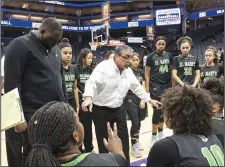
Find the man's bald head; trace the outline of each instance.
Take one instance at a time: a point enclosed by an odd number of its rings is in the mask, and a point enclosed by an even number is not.
[[[39,28],[40,30],[42,29],[46,29],[46,31],[49,31],[62,30],[62,26],[61,23],[54,18],[53,17],[49,17],[49,18],[44,19]]]
[[[62,27],[61,23],[56,20],[55,18],[51,17],[44,19],[40,26],[38,30],[38,36],[42,43],[47,49],[51,49],[53,47],[61,40],[63,31],[62,32]]]

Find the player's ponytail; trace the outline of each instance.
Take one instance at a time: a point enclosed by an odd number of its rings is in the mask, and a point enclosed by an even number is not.
[[[34,114],[29,122],[28,127],[28,133],[29,141],[32,147],[32,149],[27,158],[26,167],[30,167],[53,166],[61,166],[59,162],[55,156],[55,154],[64,152],[68,150],[68,143],[72,135],[76,128],[75,123],[74,115],[74,111],[71,106],[65,103],[59,102],[50,102],[41,108]]]

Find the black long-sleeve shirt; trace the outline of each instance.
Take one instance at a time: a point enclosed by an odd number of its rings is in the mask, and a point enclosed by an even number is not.
[[[28,34],[14,39],[7,50],[5,54],[5,64],[4,68],[5,72],[5,79],[4,88],[6,93],[14,89],[14,88],[18,88],[21,99],[22,105],[24,110],[24,114],[33,114],[34,110],[29,109],[39,108],[47,103],[51,101],[65,101],[64,95],[66,95],[65,90],[64,78],[60,53],[60,49],[56,46],[49,51],[42,45],[40,41],[32,31]]]

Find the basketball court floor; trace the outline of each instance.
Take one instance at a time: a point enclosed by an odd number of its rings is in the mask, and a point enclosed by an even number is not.
[[[141,145],[143,145],[145,149],[142,151],[143,155],[143,157],[138,159],[130,155],[131,159],[131,164],[132,162],[136,165],[133,166],[137,166],[136,161],[138,164],[140,160],[141,161],[146,162],[146,159],[150,150],[150,148],[149,150],[151,140],[151,136],[152,120],[151,122],[152,116],[152,107],[150,106],[148,106],[149,110],[149,117],[145,118],[145,119],[141,124],[140,137],[140,141]],[[5,134],[6,133],[2,132],[1,137],[1,166],[7,166],[7,160],[5,142]],[[95,148],[94,149],[95,152],[98,152],[96,136],[95,138],[95,133],[93,130],[93,143]],[[164,130],[164,134],[165,136],[169,136],[172,135],[172,131],[165,127]],[[128,125],[128,131],[130,132],[131,125],[131,121],[127,121]],[[142,162],[142,165],[140,166],[145,166]],[[94,130],[94,127],[93,128]]]

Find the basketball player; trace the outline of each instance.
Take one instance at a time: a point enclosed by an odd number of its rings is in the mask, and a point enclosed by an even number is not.
[[[67,100],[68,102],[74,109],[75,110],[79,111],[79,100],[76,100],[76,104],[74,100],[79,98],[78,93],[78,89],[76,89],[77,85],[77,81],[76,70],[75,66],[71,64],[72,54],[72,47],[70,44],[68,39],[64,37],[58,45],[61,51],[62,62],[63,64],[63,68],[65,79],[65,83],[67,94]]]
[[[85,48],[80,51],[80,52],[76,66],[77,78],[77,87],[76,91],[80,92],[79,93],[79,98],[77,102],[81,107],[82,99],[82,94],[84,93],[84,89],[86,81],[88,80],[92,72],[91,66],[93,57],[92,51],[87,48]],[[85,137],[84,138],[84,151],[81,146],[81,148],[80,148],[82,152],[91,152],[93,149],[94,148],[92,142],[93,141],[92,136],[92,113],[90,112],[83,112],[81,108],[80,108],[79,113],[79,117],[81,122],[84,126]]]
[[[186,36],[187,37],[181,37],[177,42],[178,48],[180,49],[181,53],[180,55],[176,56],[173,60],[173,67],[172,74],[173,78],[175,81],[175,85],[181,85],[179,86],[189,85],[193,87],[196,87],[198,84],[200,80],[200,70],[199,63],[196,57],[192,56],[190,53],[191,48],[193,44],[192,40],[190,37]]]
[[[197,167],[202,166],[206,167],[215,166],[224,166],[224,155],[222,150],[223,148],[220,142],[216,136],[212,134],[212,112],[213,108],[210,94],[206,91],[202,89],[197,89],[190,86],[185,86],[183,87],[177,86],[168,90],[167,90],[161,98],[162,106],[162,110],[164,113],[164,117],[166,125],[168,128],[172,129],[174,134],[155,143],[152,148],[149,154],[147,162],[147,167],[191,167]]]
[[[84,137],[84,130],[83,126],[79,120],[78,114],[74,111],[72,107],[65,103],[61,102],[50,102],[38,110],[33,116],[30,121],[28,125],[28,133],[32,149],[27,158],[26,167],[56,167],[63,166],[67,167],[84,166],[130,166],[125,159],[124,154],[122,150],[122,144],[120,139],[117,134],[117,127],[115,123],[113,132],[109,124],[107,124],[108,140],[104,139],[104,145],[110,153],[102,154],[86,153],[82,154],[79,149],[79,148],[83,141]]]
[[[23,149],[23,155],[21,164],[15,159],[11,161],[16,165],[11,167],[15,167],[19,165],[25,166],[26,157],[30,151],[31,147],[28,140],[27,131],[27,124],[32,116],[40,107],[44,105],[50,101],[66,101],[66,94],[64,82],[64,78],[61,59],[60,50],[57,45],[58,42],[62,37],[63,32],[61,23],[54,18],[49,17],[45,19],[41,24],[38,30],[31,31],[29,34],[19,37],[13,40],[7,49],[5,53],[5,63],[4,70],[5,74],[4,81],[4,89],[6,93],[16,88],[18,88],[24,114],[26,122],[16,126],[15,130],[22,135]],[[16,142],[15,138],[11,135],[15,128],[13,128],[8,131],[9,139],[6,134],[6,139],[13,143]]]
[[[201,85],[201,88],[208,90],[211,94],[213,101],[213,116],[212,120],[214,133],[218,138],[220,141],[223,147],[224,147],[224,128],[225,130],[224,123],[224,116],[223,112],[224,106],[224,82],[219,80],[219,79],[214,76],[210,76],[212,77],[208,77],[206,80],[205,79]]]
[[[144,149],[140,147],[139,136],[141,125],[141,121],[145,119],[146,111],[145,106],[145,102],[142,100],[137,96],[130,90],[129,90],[124,100],[123,105],[123,106],[127,113],[131,121],[131,128],[130,132],[132,148],[131,146],[131,154],[137,158],[143,157],[140,151],[140,150]],[[143,84],[144,80],[144,76],[143,69],[142,71],[139,67],[140,63],[140,56],[138,53],[134,53],[132,58],[130,61],[130,66],[134,74],[141,84]]]
[[[145,69],[146,90],[151,93],[150,94],[152,99],[160,100],[160,96],[162,95],[164,91],[172,86],[171,76],[172,57],[171,53],[165,51],[166,43],[166,38],[161,36],[160,36],[156,38],[155,43],[156,50],[147,57],[147,59]],[[164,122],[161,110],[155,109],[157,108],[153,108],[152,127],[152,139],[150,147],[158,140],[162,139],[164,137],[163,134],[163,130]],[[157,134],[158,131],[158,136]]]
[[[219,78],[224,75],[224,68],[222,64],[218,63],[219,61],[218,62],[217,49],[215,47],[209,46],[209,47],[205,52],[205,58],[206,62],[201,68],[201,84],[207,77],[214,76],[216,77]]]

